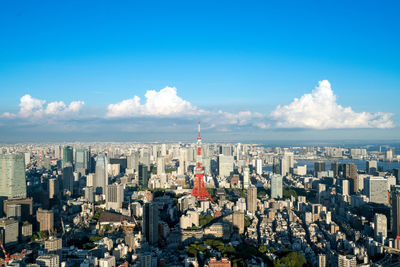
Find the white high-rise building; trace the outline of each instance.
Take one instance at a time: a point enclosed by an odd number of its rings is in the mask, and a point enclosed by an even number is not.
[[[256,171],[258,175],[262,175],[263,171],[262,170],[262,161],[261,159],[257,159],[256,164]]]
[[[218,157],[218,173],[220,177],[229,177],[233,172],[233,163],[234,161],[233,156],[228,156],[221,154]]]
[[[165,158],[163,157],[159,157],[157,161],[157,175],[165,174]]]
[[[383,243],[387,237],[387,219],[385,215],[383,214],[375,214],[374,221],[374,239],[379,242]]]
[[[245,167],[243,171],[243,187],[244,189],[248,189],[250,182],[248,181],[250,181],[249,177],[250,169],[247,167]]]
[[[349,180],[342,180],[342,194],[343,196],[347,196],[351,195],[348,193],[350,193],[349,189],[350,190]]]
[[[94,186],[97,188],[102,188],[102,192],[104,193],[106,185],[108,185],[108,172],[107,168],[108,166],[107,161],[107,157],[104,155],[100,155],[97,157],[96,164],[96,171],[95,175]]]
[[[283,176],[285,176],[290,173],[290,169],[294,167],[294,154],[293,152],[289,152],[285,151],[283,156],[281,160],[280,161],[281,172],[279,173]]]

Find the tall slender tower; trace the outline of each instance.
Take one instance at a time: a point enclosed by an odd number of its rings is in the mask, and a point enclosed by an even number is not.
[[[197,161],[195,169],[195,179],[193,188],[191,194],[197,198],[198,199],[202,201],[206,199],[206,196],[210,201],[214,202],[208,192],[205,186],[204,177],[204,172],[202,164],[202,155],[201,146],[200,125],[200,120],[198,123],[198,128],[197,149]]]

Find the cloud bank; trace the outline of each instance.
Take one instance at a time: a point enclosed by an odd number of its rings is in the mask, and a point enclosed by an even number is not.
[[[391,118],[394,114],[380,112],[376,113],[360,112],[353,111],[351,107],[343,107],[337,103],[336,95],[332,91],[330,82],[326,80],[321,80],[311,94],[305,94],[300,98],[295,98],[292,103],[282,106],[277,106],[275,110],[270,113],[270,118],[275,121],[275,128],[299,128],[322,129],[367,128],[394,128]]]
[[[177,95],[177,89],[174,87],[166,87],[158,92],[154,90],[148,90],[145,95],[146,100],[144,104],[141,104],[141,99],[137,95],[130,99],[127,99],[115,104],[108,104],[106,118],[113,118],[140,117],[144,116],[157,117],[180,117],[198,115],[205,112],[194,106],[189,102],[183,99]]]
[[[231,112],[215,109],[202,109],[179,96],[176,87],[166,87],[158,91],[149,89],[144,96],[144,101],[138,96],[108,105],[103,114],[95,113],[82,115],[80,111],[84,108],[84,101],[73,101],[67,105],[62,101],[47,102],[33,97],[27,94],[20,98],[19,111],[15,113],[6,112],[0,115],[0,126],[4,125],[12,126],[11,120],[16,120],[13,127],[17,128],[25,125],[39,127],[48,122],[53,126],[58,121],[63,121],[51,129],[59,129],[64,126],[64,131],[75,129],[79,131],[94,132],[109,127],[124,132],[156,132],[177,132],[190,131],[192,123],[200,117],[203,129],[218,132],[223,132],[251,134],[255,132],[266,133],[265,129],[296,129],[300,128],[314,130],[337,129],[374,128],[380,129],[393,128],[395,123],[391,120],[393,113],[382,113],[356,112],[350,107],[343,107],[337,103],[337,98],[327,80],[319,81],[318,86],[310,93],[294,99],[290,104],[277,106],[271,113],[263,113],[246,110],[235,112]]]
[[[18,113],[12,113],[6,112],[2,114],[2,117],[9,118],[17,118],[30,120],[45,119],[67,119],[76,116],[83,107],[85,102],[81,101],[75,101],[71,102],[68,106],[62,101],[56,101],[48,103],[45,107],[46,100],[37,99],[28,94],[26,94],[20,98],[20,103],[19,105],[20,109]]]

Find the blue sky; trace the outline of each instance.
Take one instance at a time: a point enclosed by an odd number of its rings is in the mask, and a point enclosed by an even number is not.
[[[397,1],[288,1],[108,1],[1,1],[0,9],[0,114],[9,113],[16,116],[0,119],[1,138],[8,141],[35,140],[39,136],[50,136],[43,128],[52,128],[51,138],[65,139],[64,133],[56,130],[60,124],[70,130],[69,138],[82,139],[81,128],[86,127],[86,139],[106,125],[113,125],[119,135],[140,138],[143,132],[154,133],[154,140],[160,130],[160,138],[179,139],[182,133],[194,119],[197,110],[205,118],[205,128],[217,137],[219,132],[229,132],[238,139],[245,138],[249,132],[257,132],[253,139],[275,139],[288,132],[287,139],[306,138],[311,132],[312,138],[328,139],[332,137],[354,139],[365,136],[378,139],[398,139],[400,82],[400,20],[397,14],[400,6]],[[335,122],[347,116],[327,117],[334,124],[318,125],[304,123],[292,124],[288,114],[281,113],[271,119],[271,112],[276,111],[278,105],[290,105],[294,100],[312,92],[321,80],[329,80],[337,105],[352,108],[356,120],[361,119],[361,112],[393,114],[390,118],[383,118],[384,124],[373,121],[382,117],[368,117],[357,125],[344,124],[346,129],[341,129]],[[176,112],[149,114],[146,108],[139,112],[130,109],[117,116],[110,116],[108,106],[138,96],[144,104],[147,90],[159,91],[168,86],[176,88],[177,97],[194,107],[193,114],[182,108]],[[30,116],[20,116],[20,99],[26,94],[47,102],[43,106],[55,101],[63,101],[67,107],[73,101],[84,101],[78,112],[67,110],[62,117],[53,115],[48,122],[49,112],[44,112],[40,120],[32,121]],[[223,118],[238,117],[240,112],[247,111],[253,113],[244,119],[213,125],[220,111],[230,113]],[[143,123],[137,128],[125,129],[124,125],[133,121]],[[190,113],[191,117],[181,117],[182,113]],[[292,112],[296,106],[290,106],[288,113]],[[152,129],[165,125],[157,132]],[[297,116],[309,116],[303,112]],[[257,127],[260,121],[265,127]],[[284,128],[277,122],[283,121]],[[213,111],[206,114],[200,111]]]

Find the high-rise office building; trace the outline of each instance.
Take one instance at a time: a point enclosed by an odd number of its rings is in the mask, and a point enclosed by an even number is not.
[[[62,176],[63,184],[63,189],[68,191],[72,194],[74,193],[73,190],[74,177],[72,164],[68,162],[64,165]]]
[[[392,186],[391,188],[390,195],[391,213],[392,221],[391,219],[392,224],[391,226],[392,234],[395,236],[400,236],[400,186]]]
[[[379,242],[384,242],[387,237],[387,218],[384,214],[380,214],[376,213],[374,217],[374,239]]]
[[[158,205],[153,203],[145,203],[144,207],[143,208],[143,234],[147,242],[152,245],[157,245],[158,243],[158,221],[159,223],[158,214]]]
[[[107,185],[105,195],[106,193],[106,209],[109,209],[118,210],[122,208],[122,204],[124,199],[124,189],[123,185],[119,184],[114,184],[112,185]]]
[[[83,175],[85,175],[87,172],[89,168],[90,155],[88,150],[86,149],[77,149],[75,152],[75,170],[79,172]]]
[[[25,171],[24,154],[20,153],[15,154],[0,154],[0,196],[12,198],[19,197],[26,197],[26,184]]]
[[[15,245],[18,243],[19,231],[19,222],[11,218],[3,218],[1,219],[0,220],[0,241],[6,246],[11,245]]]
[[[101,192],[103,192],[103,194],[105,190],[105,186],[108,185],[108,171],[107,166],[108,168],[107,157],[104,155],[99,155],[98,157],[97,155],[96,165],[96,169],[94,183],[96,190],[99,190],[101,187]]]
[[[85,199],[90,203],[94,203],[95,199],[95,188],[92,186],[88,186],[84,188],[85,194]]]
[[[221,154],[218,157],[218,173],[220,177],[229,177],[233,172],[233,163],[234,161],[233,156],[229,156]]]
[[[343,176],[345,179],[349,179],[350,183],[350,190],[351,194],[356,194],[359,190],[359,185],[357,169],[357,164],[347,163],[343,165]]]
[[[289,174],[291,170],[294,166],[294,153],[292,152],[285,151],[281,160],[280,161],[280,174],[283,176],[285,176]]]
[[[262,170],[262,161],[261,159],[257,159],[256,164],[256,171],[258,175],[262,175],[263,171]]]
[[[59,196],[59,188],[60,190],[59,180],[56,178],[51,178],[48,180],[48,184],[49,198],[50,199],[58,198]]]
[[[243,234],[244,232],[244,213],[240,211],[235,211],[232,215],[232,222],[233,226],[237,228],[239,234]]]
[[[165,158],[163,157],[159,157],[157,160],[157,175],[165,174]]]
[[[17,221],[21,222],[21,213],[22,209],[20,204],[9,204],[11,205],[7,205],[6,210],[7,208],[7,218],[12,218]]]
[[[318,176],[318,172],[323,172],[327,169],[326,168],[325,162],[315,162],[314,165],[314,174],[317,178]]]
[[[275,199],[284,197],[283,196],[283,190],[282,186],[283,180],[281,175],[272,175],[271,178],[271,198]]]
[[[382,204],[388,204],[388,188],[387,181],[388,180],[383,177],[379,177],[372,176],[365,178],[364,188],[364,192],[367,197],[368,197],[370,202],[372,202]]]
[[[255,213],[257,209],[257,187],[253,186],[250,186],[247,191],[248,192],[247,199],[247,209],[249,213],[255,214]]]
[[[225,156],[230,156],[234,155],[232,153],[232,146],[230,145],[221,145],[219,149],[219,154],[221,154]]]
[[[333,175],[334,177],[338,177],[340,172],[342,168],[342,166],[341,168],[342,164],[337,162],[332,162],[331,165],[331,171],[333,171]]]
[[[342,195],[347,196],[351,195],[350,194],[350,185],[349,180],[343,179],[342,182]]]
[[[246,166],[243,170],[243,189],[248,189],[250,182],[249,173],[250,175],[250,169],[247,167]]]
[[[148,168],[147,166],[143,164],[139,164],[139,171],[138,175],[139,179],[139,186],[144,187],[148,187],[148,180],[149,176],[148,172]]]
[[[44,210],[40,208],[37,210],[36,217],[37,222],[38,220],[39,226],[39,230],[42,231],[52,231],[54,228],[54,214],[52,210]]]
[[[366,161],[366,171],[368,174],[372,174],[373,175],[378,170],[377,161],[373,160],[369,160],[371,161]]]
[[[66,162],[67,163],[73,164],[73,148],[70,146],[65,146],[63,149],[63,150],[62,167],[66,166]]]
[[[132,170],[138,171],[139,169],[139,152],[133,152],[132,154],[127,157],[127,168],[130,169],[134,169]]]

